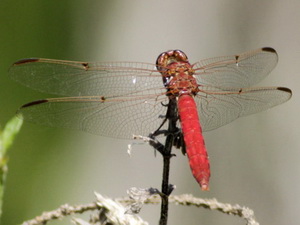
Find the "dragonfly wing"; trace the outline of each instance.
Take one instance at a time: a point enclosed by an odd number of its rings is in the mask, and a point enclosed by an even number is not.
[[[195,72],[195,76],[199,85],[212,86],[223,88],[242,88],[249,87],[261,81],[273,70],[276,65],[278,61],[278,56],[275,50],[271,48],[263,48],[248,52],[238,55],[219,57],[203,60],[193,65]]]
[[[15,80],[26,86],[42,92],[66,96],[97,96],[101,95],[106,96],[121,96],[130,92],[138,91],[158,87],[163,87],[161,75],[155,69],[155,65],[146,63],[128,62],[118,62],[96,63],[78,62],[47,59],[23,59],[13,64],[9,71],[11,77]]]
[[[166,96],[162,95],[159,97],[153,97],[146,101],[144,97],[130,96],[122,99],[98,97],[77,97],[55,98],[41,100],[29,103],[23,106],[19,109],[18,114],[26,120],[35,123],[55,127],[63,127],[76,129],[92,133],[103,136],[121,138],[131,139],[133,134],[138,135],[148,136],[150,132],[154,132],[161,124],[168,108],[164,107],[161,103],[166,104],[168,100]]]
[[[195,98],[197,105],[200,121],[204,131],[212,130],[225,125],[240,117],[252,114],[266,110],[275,106],[283,103],[290,99],[292,94],[291,90],[287,88],[277,87],[265,87],[260,88],[249,88],[237,89],[217,90],[219,89],[202,90]]]

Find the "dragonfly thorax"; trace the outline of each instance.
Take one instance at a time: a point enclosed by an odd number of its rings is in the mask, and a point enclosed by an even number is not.
[[[193,71],[190,67],[186,67],[184,68],[179,68],[172,72],[173,70],[171,69],[168,71],[170,75],[170,79],[168,81],[165,85],[168,90],[168,94],[171,95],[180,96],[178,95],[185,94],[196,95],[199,90],[198,87],[196,80],[193,75]]]

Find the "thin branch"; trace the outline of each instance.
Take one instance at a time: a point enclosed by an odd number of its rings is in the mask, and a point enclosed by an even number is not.
[[[149,145],[159,152],[160,152],[163,158],[163,171],[162,176],[161,195],[161,211],[160,216],[159,225],[167,225],[168,215],[169,202],[168,198],[174,188],[174,185],[170,184],[169,183],[170,164],[172,155],[171,152],[175,138],[173,134],[178,130],[176,126],[176,120],[172,121],[171,119],[169,122],[168,134],[165,141],[165,145],[161,144],[160,142],[155,139],[155,135],[150,135],[150,137],[145,137],[137,135],[134,136],[134,139],[139,139],[149,143]]]
[[[213,210],[217,210],[221,212],[226,214],[238,216],[246,220],[246,224],[249,225],[259,225],[259,224],[255,219],[254,212],[250,208],[238,205],[239,204],[232,205],[228,203],[223,203],[219,202],[215,199],[207,199],[195,198],[195,197],[191,195],[186,194],[184,195],[170,196],[169,200],[171,204],[172,203],[183,205],[190,205],[198,207],[202,207],[207,208]]]
[[[67,216],[75,214],[81,214],[87,211],[91,211],[99,209],[99,208],[96,203],[92,203],[88,204],[75,206],[71,206],[67,204],[65,204],[61,206],[57,209],[52,211],[41,213],[43,214],[34,218],[34,219],[23,222],[22,225],[43,225],[50,221],[58,219],[61,219]]]
[[[128,205],[136,204],[136,200],[128,197],[120,198],[114,200],[105,198],[101,199],[98,197],[102,195],[97,195],[97,202],[84,205],[72,206],[66,204],[61,206],[57,209],[49,212],[46,212],[39,216],[31,220],[25,222],[21,225],[43,225],[52,220],[65,218],[63,217],[76,214],[81,214],[90,211],[99,210],[101,215],[103,209],[108,210],[108,208],[115,208],[112,210],[116,210],[114,205],[120,203]],[[255,219],[253,210],[252,210],[247,207],[240,206],[236,204],[232,205],[228,203],[223,203],[219,202],[215,199],[205,199],[197,198],[191,195],[185,194],[183,195],[173,195],[169,196],[169,202],[178,205],[189,206],[193,206],[212,210],[216,210],[225,214],[238,216],[244,219],[247,225],[260,225]],[[161,203],[161,199],[159,195],[151,195],[148,199],[144,201],[144,204],[157,204]],[[124,206],[124,212],[128,211]],[[116,212],[110,212],[114,215],[116,215]],[[106,212],[106,216],[110,216],[110,214]],[[113,207],[108,206],[113,204]]]

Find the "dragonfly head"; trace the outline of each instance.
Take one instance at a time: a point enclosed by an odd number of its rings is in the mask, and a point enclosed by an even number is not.
[[[164,73],[167,69],[168,71],[168,66],[173,63],[184,62],[188,62],[188,58],[184,52],[180,50],[170,50],[165,52],[164,52],[159,55],[156,61],[156,66],[158,71],[162,73]]]

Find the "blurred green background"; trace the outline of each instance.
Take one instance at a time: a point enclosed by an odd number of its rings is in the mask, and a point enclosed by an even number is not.
[[[0,69],[1,79],[0,86],[0,122],[2,126],[13,116],[19,106],[25,103],[50,96],[24,87],[11,80],[8,76],[9,65],[20,58],[37,57],[89,61],[141,61],[154,63],[159,53],[171,49],[181,49],[187,53],[191,62],[210,57],[239,53],[265,46],[275,47],[279,55],[279,62],[277,67],[261,85],[287,86],[294,91],[294,96],[288,103],[266,112],[240,119],[224,127],[205,134],[206,142],[210,157],[212,170],[211,192],[201,192],[191,175],[186,158],[178,152],[172,163],[171,182],[177,186],[174,194],[191,193],[199,197],[216,198],[220,201],[248,206],[254,210],[257,220],[262,224],[284,224],[299,225],[298,215],[300,198],[299,167],[299,98],[298,89],[300,70],[299,66],[300,54],[299,1],[263,0],[247,1],[233,0],[142,1],[85,1],[81,0],[63,1],[16,1],[0,0]],[[132,141],[118,140],[96,136],[77,131],[44,127],[25,123],[10,152],[9,171],[4,201],[2,224],[8,225],[19,224],[23,221],[39,215],[44,211],[52,210],[65,203],[74,204],[87,203],[94,200],[93,191],[112,197],[124,196],[129,187],[160,187],[161,169],[162,164],[160,156],[155,157],[151,148],[144,145],[134,147],[133,155],[130,159],[126,153],[127,147]],[[216,212],[173,205],[170,209],[170,224],[242,224],[241,219]],[[160,206],[145,206],[140,215],[152,224],[157,224]],[[66,220],[52,224],[70,224]]]

